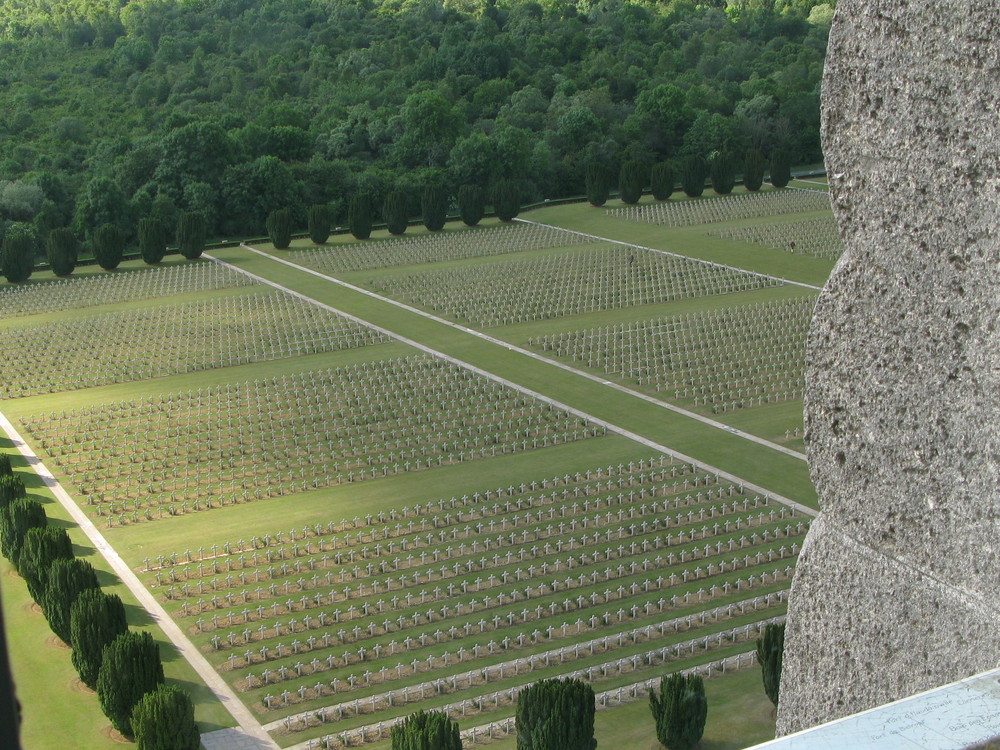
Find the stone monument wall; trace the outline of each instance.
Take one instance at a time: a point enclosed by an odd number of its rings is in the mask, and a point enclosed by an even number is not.
[[[809,337],[806,400],[807,451],[822,510],[805,543],[792,589],[778,717],[778,734],[785,734],[995,667],[1000,661],[1000,227],[1000,0],[840,0],[831,34],[823,92],[823,140],[834,211],[847,249],[820,297]]]

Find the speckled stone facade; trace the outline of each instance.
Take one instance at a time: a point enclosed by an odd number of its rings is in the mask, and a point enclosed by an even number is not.
[[[807,537],[793,583],[778,718],[778,734],[787,734],[994,667],[1000,662],[1000,164],[1000,0],[840,0],[832,30],[823,90],[823,139],[834,210],[847,249],[819,300],[809,339],[805,412],[809,463],[823,511]]]

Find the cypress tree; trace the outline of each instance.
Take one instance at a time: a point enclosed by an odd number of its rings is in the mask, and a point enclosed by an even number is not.
[[[744,186],[747,190],[755,192],[759,190],[763,183],[763,179],[766,166],[766,161],[764,155],[757,149],[750,149],[745,156],[743,174],[743,178]]]
[[[447,193],[443,187],[430,185],[426,187],[423,192],[421,202],[423,225],[430,231],[438,231],[442,229],[446,221],[447,213]]]
[[[11,464],[9,455],[5,453],[0,452],[0,477],[13,475],[13,470]]]
[[[372,229],[372,209],[370,196],[364,192],[353,195],[349,206],[348,223],[351,234],[357,239],[369,239]]]
[[[731,155],[727,152],[718,152],[712,162],[710,168],[710,178],[713,190],[720,195],[727,195],[731,193],[735,184],[736,171],[735,167],[735,163]]]
[[[330,208],[329,204],[317,204],[310,207],[308,213],[308,231],[310,238],[313,243],[318,245],[326,243],[330,235],[332,220]]]
[[[760,638],[757,639],[756,646],[757,659],[761,667],[765,693],[774,705],[778,705],[780,690],[780,680],[782,667],[785,630],[785,623],[775,624],[771,623],[766,626]]]
[[[95,258],[102,269],[107,270],[115,270],[123,259],[125,244],[125,237],[123,233],[116,225],[107,223],[95,230],[93,237],[93,251]]]
[[[619,182],[620,197],[623,202],[631,205],[639,202],[646,180],[644,165],[640,161],[631,160],[623,163],[620,169]]]
[[[610,183],[608,171],[604,164],[599,162],[592,162],[587,167],[585,175],[585,187],[587,198],[591,205],[597,207],[603,206],[609,198]]]
[[[70,275],[74,271],[78,253],[77,239],[70,228],[57,228],[49,232],[47,242],[47,259],[54,274],[61,277]]]
[[[143,261],[150,266],[161,262],[166,253],[166,237],[162,223],[157,219],[148,217],[138,221],[138,234],[140,250]]]
[[[783,188],[787,186],[791,179],[791,156],[785,150],[780,150],[772,154],[770,178],[770,183],[777,188]]]
[[[655,200],[668,200],[673,193],[675,188],[675,178],[673,166],[670,162],[664,161],[653,166],[651,173],[651,191]]]
[[[36,235],[32,226],[24,223],[15,223],[9,227],[0,247],[0,266],[7,281],[11,283],[21,283],[29,278],[33,270],[35,250],[38,243]]]
[[[577,679],[563,680],[543,680],[529,686],[519,694],[516,710],[516,750],[593,750],[596,746],[594,735],[595,698],[591,686]]]
[[[174,685],[161,685],[140,698],[132,710],[131,722],[138,750],[199,750],[201,745],[198,727],[194,720],[194,709],[189,694]]]
[[[408,220],[408,206],[406,193],[401,190],[391,190],[386,195],[383,204],[382,217],[390,234],[399,236],[405,233]]]
[[[0,510],[10,504],[14,499],[26,497],[26,488],[20,476],[12,473],[0,474]]]
[[[520,193],[518,185],[513,179],[501,179],[496,185],[494,191],[494,209],[498,218],[502,221],[509,222],[518,215],[520,208]]]
[[[277,249],[286,249],[290,246],[292,229],[292,218],[291,211],[287,209],[278,209],[273,211],[268,215],[265,223],[269,238],[273,246]]]
[[[72,545],[65,530],[57,527],[43,526],[28,529],[23,538],[23,543],[19,552],[18,571],[24,580],[31,595],[35,602],[42,604],[49,574],[56,560],[73,558]]]
[[[702,678],[697,675],[686,675],[676,672],[662,678],[659,696],[655,688],[650,691],[650,707],[656,726],[657,737],[660,743],[670,750],[690,750],[699,742],[703,734],[707,715],[707,701]]]
[[[682,167],[682,188],[686,195],[690,197],[699,197],[704,193],[706,172],[705,160],[698,156],[692,155],[685,158]]]
[[[199,258],[202,254],[205,248],[207,225],[204,215],[199,212],[184,212],[177,217],[176,238],[179,251],[184,258],[191,260]]]
[[[70,613],[72,605],[84,590],[100,587],[96,573],[89,562],[75,557],[70,559],[60,559],[55,561],[48,573],[46,587],[40,604],[52,630],[64,643],[71,644],[71,636]]]
[[[419,710],[391,729],[391,750],[463,750],[458,724],[450,719],[446,713],[437,711],[425,712]]]
[[[484,216],[485,210],[485,195],[483,189],[477,185],[463,185],[458,192],[458,203],[460,215],[463,222],[468,226],[474,226],[478,224]]]
[[[128,629],[124,607],[118,596],[105,593],[99,589],[84,589],[70,608],[70,639],[73,649],[71,658],[82,682],[92,688],[96,686],[104,648]]]
[[[101,707],[115,728],[126,736],[132,736],[131,716],[133,708],[143,695],[154,690],[164,682],[163,670],[158,647],[148,632],[126,631],[105,647],[96,684],[96,690]]]
[[[41,504],[22,495],[11,499],[9,503],[0,508],[0,548],[3,554],[11,563],[15,569],[19,569],[21,553],[28,530],[47,526],[47,517]]]

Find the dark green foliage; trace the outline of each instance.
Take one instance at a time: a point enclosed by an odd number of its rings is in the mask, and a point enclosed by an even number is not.
[[[11,503],[14,499],[26,497],[26,489],[22,479],[19,475],[11,473],[6,474],[0,474],[0,510]]]
[[[647,170],[642,162],[631,160],[623,163],[620,170],[619,181],[619,188],[621,200],[627,204],[636,204],[640,199],[647,180]]]
[[[200,750],[200,733],[194,719],[194,709],[189,694],[174,685],[161,685],[141,697],[132,710],[131,722],[138,750]]]
[[[80,593],[70,609],[70,641],[73,647],[72,662],[79,675],[82,682],[92,688],[96,686],[98,676],[103,657],[104,648],[127,630],[126,616],[123,604],[117,595],[109,595],[98,589],[86,589]]]
[[[151,266],[161,262],[166,253],[166,235],[163,224],[158,219],[147,217],[138,222],[138,234],[140,251],[143,261]]]
[[[318,245],[326,243],[330,235],[332,220],[330,206],[327,204],[317,204],[310,207],[308,214],[308,231],[310,239],[313,243]]]
[[[66,532],[63,528],[48,526],[29,528],[24,535],[18,561],[18,571],[26,583],[28,590],[35,602],[42,603],[50,572],[55,561],[61,559],[73,559],[72,545]]]
[[[41,504],[31,499],[26,498],[22,495],[14,498],[0,509],[0,547],[4,556],[9,560],[15,569],[19,569],[20,559],[26,533],[32,528],[44,528],[47,524],[47,517]]]
[[[13,470],[11,464],[9,454],[0,452],[0,477],[13,475]]]
[[[765,692],[773,704],[777,707],[779,699],[785,630],[785,623],[767,625],[761,637],[757,639],[756,646],[757,659],[762,669],[762,675]]]
[[[682,188],[686,195],[690,197],[700,197],[704,191],[705,186],[706,168],[705,160],[701,157],[692,155],[685,158],[682,165]]]
[[[125,235],[116,225],[108,223],[101,226],[94,232],[92,244],[94,256],[101,268],[105,270],[114,270],[121,262],[124,254],[125,244]]]
[[[405,233],[408,220],[408,209],[407,194],[401,190],[391,190],[386,196],[383,203],[382,214],[383,220],[390,234],[401,235]]]
[[[32,225],[21,223],[16,223],[9,226],[0,247],[0,267],[5,278],[11,283],[20,283],[27,280],[32,273],[38,240]]]
[[[607,168],[602,162],[592,162],[587,167],[585,177],[585,189],[588,200],[592,206],[599,207],[604,205],[608,199],[610,188],[610,181]]]
[[[710,177],[713,190],[720,195],[729,195],[735,185],[736,173],[736,166],[735,161],[729,152],[718,152],[712,161],[710,169]]]
[[[78,253],[78,243],[72,230],[68,228],[57,228],[49,232],[47,242],[47,259],[54,274],[61,277],[70,275],[74,271]]]
[[[664,161],[654,165],[651,172],[651,190],[653,197],[657,200],[668,200],[673,193],[675,188],[675,177],[673,163]]]
[[[743,182],[746,189],[752,191],[756,191],[761,188],[766,167],[766,161],[762,152],[757,149],[750,149],[745,156],[743,171]]]
[[[391,728],[391,750],[462,750],[462,743],[457,722],[452,721],[446,713],[434,711],[430,712],[419,711],[406,718],[403,722]]]
[[[520,208],[520,190],[516,181],[508,179],[499,180],[494,189],[494,209],[497,216],[501,221],[510,222],[518,215]]]
[[[269,238],[273,246],[277,249],[286,249],[290,246],[292,230],[292,216],[290,210],[286,209],[278,209],[273,211],[267,216],[266,223],[266,227]]]
[[[777,188],[783,188],[787,186],[791,180],[791,158],[787,151],[779,150],[772,155],[770,177],[770,183]]]
[[[55,560],[48,573],[46,587],[40,604],[52,630],[64,642],[71,645],[71,628],[70,617],[72,605],[84,590],[100,587],[96,573],[88,561],[77,558]]]
[[[179,215],[177,220],[176,237],[178,248],[182,256],[190,261],[200,257],[205,247],[207,227],[204,215],[199,212],[184,212]]]
[[[520,692],[516,709],[516,750],[593,750],[596,746],[594,735],[595,698],[592,687],[579,679],[564,680],[543,680],[531,685]]]
[[[425,188],[422,195],[421,206],[424,226],[430,231],[438,231],[442,229],[446,221],[448,200],[446,191],[443,187],[431,185]]]
[[[659,696],[655,688],[650,691],[650,707],[656,726],[657,737],[660,743],[670,750],[691,750],[700,740],[704,731],[707,715],[707,702],[702,678],[697,675],[685,675],[678,672],[662,677]]]
[[[485,195],[483,189],[477,185],[463,185],[458,192],[458,205],[461,218],[463,222],[468,226],[476,226],[481,220],[485,212]]]
[[[371,197],[366,193],[358,193],[353,196],[349,205],[348,216],[348,223],[351,234],[357,239],[369,239],[373,223]]]
[[[104,648],[102,660],[96,684],[96,690],[101,707],[115,728],[127,736],[132,736],[131,712],[140,698],[164,682],[163,670],[158,647],[148,632],[126,631]]]

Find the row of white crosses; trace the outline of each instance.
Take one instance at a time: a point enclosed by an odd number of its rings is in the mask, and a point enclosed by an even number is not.
[[[332,273],[355,271],[397,266],[444,262],[474,257],[481,257],[575,245],[591,241],[577,234],[542,225],[519,223],[507,225],[466,230],[435,233],[397,239],[371,240],[361,243],[294,251],[287,256],[291,261]]]
[[[423,272],[380,276],[372,282],[380,290],[430,310],[481,326],[504,325],[676,300],[746,291],[779,284],[765,277],[636,248],[628,250],[618,246],[589,246],[579,249],[526,258],[517,257],[500,259],[488,264],[471,265]]]
[[[758,245],[835,260],[843,253],[844,247],[835,221],[832,215],[803,221],[771,224],[761,224],[721,229],[708,234],[744,243]]]
[[[619,658],[578,670],[559,674],[557,678],[572,678],[595,682],[623,674],[632,673],[678,660],[732,642],[744,642],[756,637],[769,624],[783,622],[784,616],[776,616],[748,625],[744,625],[633,655]],[[317,723],[370,715],[434,697],[466,689],[469,685],[462,685],[464,675],[453,675],[409,688],[355,699],[324,708],[290,716],[265,725],[269,731],[281,727],[291,732],[303,730]],[[520,693],[530,682],[463,700],[440,708],[457,719],[469,712],[482,713],[515,703]],[[297,691],[283,690],[279,695],[267,694],[261,699],[266,709],[276,709],[311,700],[316,686],[303,686]],[[523,668],[528,675],[536,668],[524,658],[510,663],[509,670],[519,676]],[[466,678],[474,685],[482,678],[477,671]]]
[[[211,261],[204,260],[174,265],[130,271],[122,271],[22,285],[10,285],[0,288],[0,317],[7,318],[66,310],[76,310],[91,306],[116,303],[248,285],[252,282],[244,275]]]
[[[235,296],[229,295],[177,305],[151,306],[139,309],[72,318],[9,329],[0,344],[0,353],[20,375],[0,385],[0,398],[12,398],[202,370],[383,343],[389,339],[373,330],[280,291]]]
[[[363,647],[356,652],[330,653],[320,659],[322,648],[307,651],[305,642],[293,641],[298,647],[281,643],[230,655],[226,663],[231,671],[252,668],[237,686],[246,690],[286,681],[293,681],[331,671],[365,668],[360,677],[352,673],[344,679],[335,677],[329,684],[329,692],[347,692],[371,685],[406,679],[434,671],[559,639],[574,638],[631,620],[663,613],[667,607],[689,606],[693,602],[710,602],[722,593],[714,591],[710,593],[689,593],[625,609],[547,626],[491,638],[488,642],[460,643],[455,647],[454,641],[461,638],[460,629],[455,629],[451,639],[445,631],[414,639],[407,636],[403,643],[376,644]],[[664,621],[534,654],[524,657],[532,667],[539,663],[549,666],[551,660],[565,661],[606,652],[643,639],[650,640],[725,619],[742,616],[761,607],[780,606],[787,597],[787,589],[739,601]],[[504,678],[506,666],[500,663],[467,674],[470,688],[478,675],[485,681]],[[790,571],[774,570],[737,589],[742,591],[788,578]],[[451,650],[427,647],[452,643]],[[326,638],[314,638],[314,646]],[[404,659],[391,667],[392,660]]]
[[[612,216],[628,220],[674,227],[701,225],[729,221],[768,217],[783,214],[830,210],[830,195],[824,192],[796,190],[780,190],[706,198],[695,200],[671,201],[610,209],[606,212]]]
[[[250,501],[259,497],[384,476],[433,466],[561,444],[604,434],[604,428],[572,416],[538,400],[433,357],[415,356],[402,359],[384,360],[178,394],[170,394],[74,411],[24,417],[22,424],[94,506],[103,503],[105,494],[111,498],[113,513],[167,504],[185,511],[216,503]]]
[[[746,396],[767,396],[788,390],[800,396],[804,385],[804,348],[816,298],[811,295],[685,315],[636,321],[601,327],[543,335],[529,340],[529,346],[584,364],[590,368],[646,386],[676,399],[694,399],[695,404],[724,403],[723,395],[735,390],[743,389]]]

